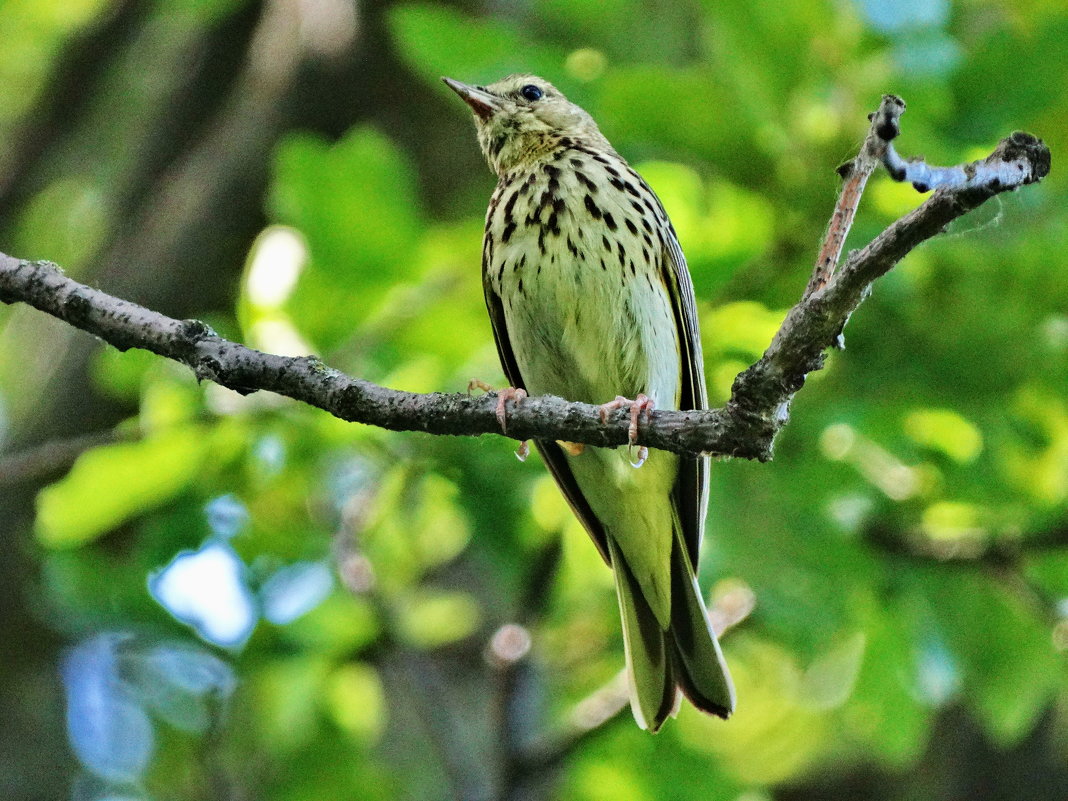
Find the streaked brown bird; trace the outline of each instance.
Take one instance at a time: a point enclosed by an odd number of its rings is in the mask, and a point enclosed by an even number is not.
[[[633,440],[640,412],[653,408],[704,409],[707,405],[700,338],[692,282],[673,228],[657,196],[602,135],[591,116],[541,77],[514,75],[485,87],[443,79],[473,110],[480,146],[499,181],[489,203],[483,246],[483,284],[497,347],[511,389],[501,399],[531,394],[551,394],[612,408],[630,406]],[[643,466],[642,450],[635,466],[625,445],[611,450],[538,440],[537,447],[569,503],[614,572],[624,636],[632,712],[639,725],[655,732],[677,710],[681,691],[700,709],[725,718],[733,711],[736,695],[694,576],[708,503],[707,459],[657,451]]]

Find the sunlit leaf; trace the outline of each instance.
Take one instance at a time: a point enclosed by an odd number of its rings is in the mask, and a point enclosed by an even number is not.
[[[431,592],[427,591],[410,596],[404,601],[398,622],[406,639],[419,647],[430,648],[441,646],[470,635],[480,622],[480,610],[473,596],[463,592]]]
[[[111,395],[125,399],[137,397],[142,388],[142,384],[148,374],[160,364],[158,356],[146,350],[135,348],[123,351],[112,348],[98,350],[92,363],[93,378],[96,385]]]
[[[610,801],[624,796],[635,801],[652,801],[652,796],[642,790],[642,782],[636,774],[637,770],[634,766],[601,762],[587,765],[574,780],[575,790],[581,798],[591,801]]]
[[[950,501],[938,501],[925,509],[922,518],[922,524],[925,532],[931,539],[945,541],[981,537],[985,534],[981,527],[983,510],[973,504]]]
[[[320,347],[330,347],[352,334],[356,326],[370,314],[388,286],[406,276],[419,231],[421,216],[412,171],[404,156],[384,135],[370,128],[356,128],[338,142],[331,144],[306,134],[293,134],[278,147],[270,204],[274,217],[298,230],[307,243],[309,260],[286,307],[291,319]]]
[[[770,244],[773,231],[773,212],[765,200],[726,181],[718,180],[705,184],[693,169],[680,164],[664,162],[647,162],[637,165],[638,169],[660,198],[669,214],[685,253],[698,297],[709,297],[749,260],[762,254]]]
[[[983,444],[982,435],[975,425],[954,410],[940,409],[919,409],[910,412],[905,419],[904,426],[906,434],[920,445],[939,450],[957,462],[966,463],[974,461],[981,451]]]
[[[340,668],[331,675],[327,682],[327,700],[331,716],[340,727],[362,740],[376,740],[385,724],[386,703],[382,684],[375,669],[363,663],[351,663]]]
[[[105,235],[109,209],[95,182],[85,179],[68,178],[59,180],[40,191],[26,208],[19,225],[15,247],[31,258],[48,258],[59,263],[76,275],[79,269],[93,253]]]
[[[735,639],[727,650],[739,698],[745,698],[730,721],[726,722],[685,709],[678,719],[680,737],[688,747],[714,753],[729,764],[729,769],[740,781],[758,784],[775,783],[799,774],[818,754],[824,740],[830,735],[829,720],[809,705],[802,672],[788,653],[772,644],[750,637]]]
[[[58,55],[64,37],[93,21],[109,5],[103,0],[74,0],[70,2],[39,2],[35,0],[9,0],[0,6],[0,38],[12,44],[0,56],[0,84],[6,88],[4,103],[0,103],[0,123],[8,123],[22,114],[35,99],[53,59]]]
[[[467,544],[470,537],[469,525],[458,502],[458,488],[443,477],[430,475],[424,481],[421,487],[421,511],[420,518],[412,530],[414,541],[420,552],[420,557],[425,566],[432,567],[450,560],[459,554]]]
[[[713,357],[723,354],[741,354],[756,360],[770,344],[786,313],[770,310],[755,302],[749,301],[739,301],[715,308],[702,320],[702,330],[707,341],[706,352]]]
[[[211,448],[211,441],[199,427],[181,427],[135,442],[122,442],[93,449],[82,455],[66,477],[40,492],[37,497],[36,531],[38,539],[48,547],[75,547],[97,537],[136,515],[170,501],[195,479]]]
[[[831,709],[842,706],[852,695],[866,651],[866,637],[863,632],[857,632],[845,638],[814,661],[806,668],[802,681],[800,694],[804,704],[815,709]]]
[[[410,3],[394,7],[388,17],[393,35],[400,45],[399,51],[408,63],[428,81],[438,81],[443,74],[470,83],[485,84],[515,72],[530,72],[548,77],[560,72],[565,60],[565,52],[561,47],[538,43],[503,21],[474,18],[446,7],[427,3]]]
[[[355,652],[371,643],[381,632],[381,625],[372,604],[364,599],[357,599],[339,592],[332,595],[305,615],[284,627],[283,633],[286,639],[293,642],[296,647],[315,653],[344,656]]]
[[[257,737],[279,753],[285,754],[293,752],[316,738],[319,733],[321,704],[323,696],[323,687],[333,667],[328,661],[316,655],[303,654],[287,658],[271,660],[255,673],[251,690],[258,712],[256,719],[258,728]]]

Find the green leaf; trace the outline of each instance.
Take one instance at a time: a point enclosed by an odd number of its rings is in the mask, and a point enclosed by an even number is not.
[[[91,363],[91,369],[94,381],[97,387],[108,395],[119,399],[128,400],[136,399],[141,390],[146,376],[160,364],[160,357],[149,351],[137,348],[121,351],[114,348],[103,348],[96,352]]]
[[[29,201],[20,218],[13,247],[27,258],[47,258],[60,264],[76,277],[84,264],[95,252],[106,234],[109,210],[97,182],[91,179],[72,176],[56,180],[41,190]]]
[[[73,0],[69,2],[43,2],[39,0],[8,0],[0,5],[0,39],[6,43],[0,55],[0,84],[3,88],[3,101],[0,106],[0,132],[7,134],[8,122],[18,119],[37,98],[42,80],[51,74],[51,63],[61,50],[66,35],[92,24],[97,15],[109,13],[112,9],[106,0]],[[3,163],[4,172],[12,166]]]
[[[977,458],[983,448],[983,438],[978,428],[964,417],[952,409],[917,409],[909,412],[904,421],[905,432],[910,439],[922,446],[939,451],[959,463],[971,463]]]
[[[718,180],[705,184],[694,169],[678,163],[655,161],[638,164],[638,170],[658,195],[671,219],[685,253],[697,296],[702,299],[712,296],[747,262],[763,254],[772,242],[773,224],[773,211],[769,204],[758,196],[726,181]],[[759,345],[761,353],[767,342]]]
[[[1068,549],[1063,548],[1050,552],[1039,552],[1027,555],[1023,561],[1023,567],[1026,577],[1044,589],[1050,597],[1068,597]]]
[[[195,480],[214,444],[203,428],[191,426],[170,430],[136,442],[122,442],[93,449],[80,456],[71,470],[64,478],[42,490],[37,497],[36,536],[44,546],[54,548],[76,547],[91,541],[129,519],[163,504],[177,496]]]
[[[707,70],[646,65],[620,66],[608,73],[600,83],[601,94],[595,107],[590,109],[599,124],[616,146],[628,151],[638,143],[657,142],[656,154],[662,156],[667,148],[706,156],[715,162],[730,162],[724,155],[732,148],[738,147],[741,130],[721,124],[722,109],[730,103],[721,85]]]
[[[412,595],[397,607],[398,626],[405,639],[418,647],[433,648],[467,637],[477,628],[481,617],[479,607],[474,597],[464,592],[447,592],[426,590]]]
[[[852,698],[842,713],[845,729],[850,738],[890,765],[899,768],[911,763],[921,755],[931,725],[932,711],[921,703],[912,685],[916,667],[916,630],[911,623],[914,610],[896,598],[888,602],[876,597],[869,588],[853,595],[855,611],[866,638],[866,650]]]
[[[384,135],[370,128],[356,128],[334,145],[305,133],[291,136],[279,145],[269,203],[272,217],[299,230],[306,239],[311,257],[285,310],[320,347],[329,348],[351,334],[356,326],[373,310],[387,289],[411,274],[411,261],[422,227],[413,172],[405,157]]]
[[[744,633],[733,637],[727,644],[726,650],[740,701],[737,711],[729,722],[698,713],[688,705],[681,711],[677,724],[680,738],[691,748],[718,755],[739,781],[758,785],[776,783],[798,776],[809,766],[833,735],[828,716],[812,708],[808,701],[803,675],[792,654],[771,642]]]
[[[1063,677],[1064,667],[1054,650],[1050,629],[1035,615],[1034,608],[1009,587],[985,579],[981,574],[946,574],[932,572],[928,574],[925,586],[942,633],[963,670],[963,695],[992,738],[1007,746],[1028,733]]]
[[[489,83],[513,73],[528,72],[542,75],[551,80],[562,72],[567,53],[561,48],[537,43],[514,28],[496,19],[475,18],[441,6],[424,3],[412,3],[393,8],[388,15],[391,30],[397,42],[397,51],[417,73],[436,83],[442,75],[473,83]]]
[[[325,601],[310,612],[290,624],[280,628],[281,634],[286,640],[305,651],[341,657],[355,652],[372,642],[380,633],[381,625],[371,604],[365,599],[335,592]]]
[[[375,668],[364,663],[355,662],[340,666],[328,679],[326,685],[326,698],[329,712],[338,726],[361,740],[377,740],[384,728],[386,700],[382,682]]]

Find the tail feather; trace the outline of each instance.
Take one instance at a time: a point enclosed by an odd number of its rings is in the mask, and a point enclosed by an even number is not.
[[[671,585],[671,625],[664,631],[613,538],[609,535],[607,542],[615,577],[623,630],[632,713],[641,727],[656,733],[667,717],[677,714],[680,688],[698,709],[726,718],[734,711],[735,691],[701,597],[691,563],[680,537],[676,537],[672,552]]]
[[[696,576],[685,547],[677,538],[672,557],[672,603],[671,626],[668,632],[671,659],[675,667],[676,680],[684,693],[696,707],[723,718],[729,717],[735,707],[735,690],[717,639],[713,630],[696,581]]]
[[[677,709],[677,691],[665,634],[614,540],[608,536],[607,541],[615,578],[623,632],[632,712],[640,727],[656,732],[665,719]]]

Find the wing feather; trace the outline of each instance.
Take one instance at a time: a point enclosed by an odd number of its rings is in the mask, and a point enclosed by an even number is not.
[[[707,409],[708,405],[696,304],[693,285],[684,256],[674,233],[670,232],[666,238],[665,257],[661,262],[662,278],[669,293],[679,339],[681,367],[680,410]],[[673,492],[690,561],[696,568],[703,533],[708,500],[708,457],[680,456],[678,475]]]

